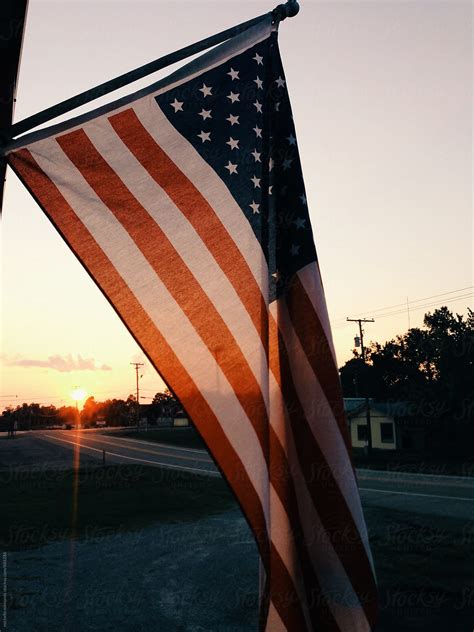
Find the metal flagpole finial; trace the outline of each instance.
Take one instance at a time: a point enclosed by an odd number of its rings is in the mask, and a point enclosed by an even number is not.
[[[300,9],[299,3],[295,0],[288,0],[285,4],[281,4],[276,7],[272,12],[280,21],[285,19],[288,17],[293,17],[297,15]]]

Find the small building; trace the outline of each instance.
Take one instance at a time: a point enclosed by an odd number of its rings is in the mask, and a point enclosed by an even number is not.
[[[187,427],[190,425],[189,420],[185,413],[182,411],[177,411],[177,412],[174,417],[173,424],[174,427]]]
[[[409,422],[413,417],[410,410],[410,404],[406,402],[376,402],[369,398],[369,404],[371,424],[372,445],[373,449],[388,450],[411,449],[423,449],[423,442],[416,432],[416,428]],[[344,405],[348,423],[352,447],[357,448],[365,448],[368,444],[368,435],[365,398],[344,398]]]
[[[140,404],[139,415],[139,425],[145,427],[152,425],[153,426],[164,427],[185,427],[190,425],[188,417],[182,409],[167,405],[158,407],[152,404]]]

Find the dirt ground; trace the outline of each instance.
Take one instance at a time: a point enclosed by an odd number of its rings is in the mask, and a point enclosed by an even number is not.
[[[200,519],[192,524],[158,524],[135,532],[111,534],[106,530],[91,528],[90,533],[79,541],[64,540],[36,549],[8,552],[8,629],[17,632],[78,632],[98,630],[185,632],[246,632],[257,629],[257,592],[258,564],[256,550],[249,528],[236,507],[220,515]],[[432,525],[427,517],[402,516],[378,510],[370,510],[367,514],[379,584],[381,612],[377,632],[468,632],[472,629],[474,598],[472,575],[472,537],[459,523]]]

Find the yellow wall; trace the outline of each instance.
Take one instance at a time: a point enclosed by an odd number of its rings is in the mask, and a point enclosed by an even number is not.
[[[396,439],[395,424],[393,419],[382,415],[374,411],[371,411],[372,447],[377,449],[396,450]],[[366,426],[366,416],[365,411],[350,420],[350,429],[352,447],[363,448],[366,442],[358,440],[358,435],[357,426],[360,425]],[[380,424],[383,423],[391,423],[393,427],[393,442],[382,442]]]
[[[189,425],[189,421],[187,417],[183,417],[181,418],[175,418],[174,420],[174,424],[172,424],[176,427],[180,427],[187,426]]]

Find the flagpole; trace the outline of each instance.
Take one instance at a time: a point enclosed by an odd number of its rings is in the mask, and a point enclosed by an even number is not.
[[[15,137],[68,112],[153,73],[222,42],[256,25],[272,14],[275,23],[296,15],[299,10],[299,3],[295,0],[289,0],[284,4],[278,5],[274,10],[242,23],[157,59],[142,66],[96,86],[22,120],[14,124],[5,130],[0,130],[0,145],[5,145]]]
[[[3,3],[0,8],[0,39],[2,43],[2,75],[0,79],[0,128],[12,125],[16,95],[17,80],[19,72],[28,6],[28,0],[18,0],[14,3]],[[2,207],[3,193],[6,176],[6,161],[0,157],[0,216]],[[0,134],[0,144],[2,139]]]

